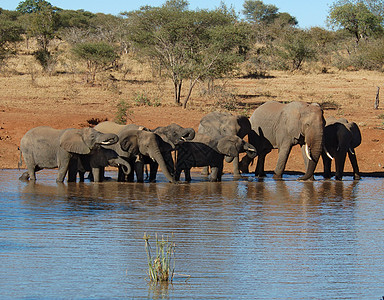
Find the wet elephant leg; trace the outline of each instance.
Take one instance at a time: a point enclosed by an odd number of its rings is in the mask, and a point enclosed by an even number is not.
[[[149,178],[149,182],[156,182],[156,178],[158,170],[158,168],[159,166],[157,162],[151,162],[150,165],[150,171]]]
[[[351,164],[353,168],[353,177],[356,181],[357,180],[361,179],[356,155],[351,153],[352,152],[348,151],[348,156],[350,160]]]
[[[258,156],[257,163],[255,171],[255,176],[260,177],[266,177],[266,174],[264,168],[265,163],[265,159],[266,155],[264,154],[262,154]]]
[[[134,165],[134,167],[136,175],[137,182],[139,182],[143,183],[144,181],[144,162],[140,161],[142,160],[137,160]]]
[[[331,177],[331,168],[332,160],[326,155],[322,155],[323,165],[323,177],[326,179],[330,179]]]
[[[346,151],[338,151],[338,153],[336,155],[335,162],[336,168],[335,179],[338,180],[342,180],[344,168],[346,157]]]
[[[234,158],[232,162],[233,164],[233,174],[235,178],[238,177],[236,178],[240,177],[239,162],[239,156],[238,156]]]
[[[279,148],[279,151],[277,164],[274,171],[274,178],[278,179],[282,178],[282,175],[285,169],[288,158],[292,148],[292,145],[283,145],[283,146]]]

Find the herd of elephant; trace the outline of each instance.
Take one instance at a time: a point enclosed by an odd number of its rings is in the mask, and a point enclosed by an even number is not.
[[[93,128],[71,129],[54,129],[50,127],[42,126],[31,129],[22,138],[20,144],[20,165],[22,155],[28,170],[21,175],[20,180],[36,180],[36,172],[45,168],[58,168],[57,182],[63,182],[68,173],[68,182],[75,182],[79,173],[80,181],[84,181],[84,173],[89,171],[94,182],[104,181],[104,168],[108,166],[118,167],[118,181],[134,181],[136,175],[137,182],[145,182],[145,165],[149,165],[149,182],[155,182],[159,166],[168,181],[175,183],[180,180],[180,175],[184,171],[185,181],[191,181],[190,169],[194,167],[203,167],[203,173],[208,175],[210,166],[210,181],[221,181],[224,161],[233,163],[234,178],[239,177],[241,172],[249,174],[249,165],[257,155],[255,175],[259,177],[266,176],[264,168],[266,155],[273,149],[278,149],[278,159],[273,177],[278,179],[282,177],[292,147],[297,144],[301,146],[306,169],[305,173],[299,180],[309,180],[313,179],[315,169],[321,155],[324,165],[324,178],[331,178],[331,162],[334,157],[336,169],[335,180],[342,180],[347,152],[352,165],[354,179],[360,179],[359,170],[354,149],[361,144],[361,134],[357,125],[344,119],[329,118],[325,121],[321,107],[317,103],[293,102],[286,104],[270,100],[258,107],[249,119],[244,116],[238,116],[222,112],[212,112],[201,118],[197,133],[193,128],[184,128],[174,123],[169,125],[151,130],[135,124],[120,125],[110,121],[101,122]],[[239,162],[239,153],[247,153]],[[244,140],[247,135],[248,143]]]

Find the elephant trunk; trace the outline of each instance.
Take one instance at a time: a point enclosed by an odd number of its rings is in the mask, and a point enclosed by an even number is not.
[[[185,128],[183,131],[180,139],[184,141],[187,140],[192,140],[195,136],[195,130],[192,128]]]
[[[319,159],[323,149],[323,132],[322,127],[320,131],[315,134],[316,133],[310,132],[309,131],[309,135],[305,137],[305,153],[308,159],[308,162],[305,174],[301,177],[300,176],[299,180],[305,180],[312,179]]]
[[[165,176],[170,182],[174,183],[176,182],[172,175],[170,173],[167,168],[167,166],[161,153],[159,149],[157,149],[153,151],[150,151],[149,156],[158,163],[162,171]]]
[[[107,133],[105,134],[101,134],[97,139],[96,143],[103,145],[112,145],[117,143],[119,139],[117,135],[112,133]]]

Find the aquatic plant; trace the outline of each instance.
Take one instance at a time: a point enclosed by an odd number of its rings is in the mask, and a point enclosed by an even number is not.
[[[160,240],[157,235],[155,235],[156,241],[156,252],[155,256],[152,256],[151,251],[151,247],[149,242],[150,236],[144,233],[145,247],[148,263],[148,276],[151,282],[172,282],[174,276],[175,260],[175,243],[167,237],[165,240],[163,235]]]

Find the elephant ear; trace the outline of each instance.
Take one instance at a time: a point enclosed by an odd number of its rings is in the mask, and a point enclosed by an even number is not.
[[[64,132],[60,138],[60,147],[69,152],[79,154],[87,154],[91,153],[89,148],[84,141],[82,137],[81,131],[78,129],[69,129]]]
[[[227,136],[220,139],[219,140],[217,144],[217,148],[220,153],[226,155],[226,156],[235,157],[239,154],[238,148],[235,141],[229,136]]]
[[[122,150],[131,154],[135,155],[137,151],[136,150],[138,142],[137,141],[137,136],[135,135],[129,135],[120,140],[120,146]]]
[[[288,136],[292,137],[297,140],[299,139],[303,132],[302,131],[302,126],[303,128],[302,121],[303,115],[298,111],[300,110],[293,108],[295,109],[288,109],[283,112],[283,114],[282,118],[284,118],[284,123],[283,121],[281,125],[286,126],[286,131],[288,135]]]

